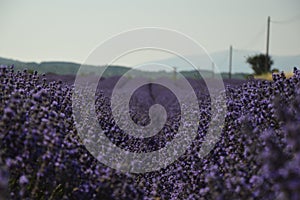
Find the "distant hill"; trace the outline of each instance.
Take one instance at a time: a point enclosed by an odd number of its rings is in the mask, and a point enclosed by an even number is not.
[[[76,74],[81,64],[70,62],[43,62],[39,63],[33,62],[24,62],[16,60],[4,58],[0,58],[0,64],[9,65],[14,64],[16,69],[22,69],[26,68],[30,70],[35,70],[41,73],[52,73],[64,75],[69,75]],[[247,57],[252,56],[261,52],[257,51],[241,50],[233,48],[232,71],[238,77],[244,77],[244,74],[249,74],[254,73],[250,67],[246,62]],[[276,68],[282,71],[288,72],[292,72],[294,67],[300,68],[300,55],[287,56],[273,55],[271,54],[272,59],[274,60],[274,64],[271,68]],[[191,67],[189,63],[186,62],[180,58],[175,56],[169,58],[148,62],[151,63],[158,63],[168,65],[177,68],[177,71],[183,72],[187,75],[192,73],[186,71],[194,71],[195,69]],[[210,54],[211,57],[216,65],[223,76],[227,76],[228,70],[229,60],[228,62],[229,52],[226,50],[222,51],[216,52]],[[208,76],[211,76],[212,64],[208,59],[207,55],[187,55],[186,58],[196,64],[196,67],[199,67],[202,73]],[[121,75],[131,69],[127,67],[121,66],[110,66],[104,75],[109,76]],[[160,75],[165,76],[172,76],[171,72],[159,71],[147,72],[143,71],[135,70],[136,75],[150,75],[156,77]]]
[[[254,73],[250,67],[246,62],[247,57],[262,53],[258,51],[238,50],[233,48],[232,71],[234,73]],[[288,72],[292,72],[295,65],[298,69],[300,66],[300,54],[298,55],[289,56],[271,55],[271,56],[274,61],[272,68],[276,68],[282,71]],[[229,51],[220,51],[209,54],[218,68],[220,72],[228,72],[229,60]],[[189,63],[186,62],[180,58],[175,56],[168,58],[150,62],[148,63],[155,62],[171,66],[176,67],[178,71],[188,71],[193,70]],[[208,63],[208,59],[207,55],[189,55],[184,57],[190,61],[202,70],[212,70],[212,63]]]
[[[15,70],[22,70],[26,69],[34,71],[38,71],[40,73],[49,73],[61,75],[75,75],[79,69],[81,65],[81,64],[70,62],[55,62],[57,61],[51,62],[43,62],[39,63],[31,62],[23,62],[16,60],[9,59],[3,58],[0,57],[0,65],[14,65]],[[105,76],[115,76],[124,74],[124,73],[130,69],[130,68],[118,66],[112,66],[105,72]],[[94,66],[87,66],[87,70],[85,71],[89,72],[88,67],[96,67]]]
[[[46,73],[62,75],[76,75],[81,65],[77,63],[69,62],[43,62],[39,63],[33,62],[24,62],[16,60],[8,59],[0,57],[0,65],[14,65],[15,69],[20,71],[26,69],[33,71],[37,71],[40,73]],[[130,76],[133,77],[137,76],[142,77],[156,78],[161,77],[166,77],[173,78],[174,76],[173,72],[161,71],[143,71],[122,66],[109,66],[102,76],[105,77],[121,76],[130,70]],[[187,71],[181,70],[180,72],[183,76],[191,78],[200,78],[198,71],[193,70],[191,71]],[[201,77],[212,77],[213,75],[211,70],[206,70],[201,70]],[[233,74],[231,78],[238,79],[244,79],[248,74],[239,73],[237,74]],[[87,65],[86,68],[86,72],[89,73],[91,72],[90,68],[93,68],[97,66]],[[222,77],[228,78],[228,73],[221,73]]]
[[[5,65],[14,65],[15,69],[18,70],[28,69],[29,70],[37,71],[40,73],[52,73],[65,75],[66,74],[75,74],[78,70],[80,66],[80,64],[69,62],[43,62],[39,63],[31,62],[24,62],[16,60],[8,59],[0,57],[0,64]]]

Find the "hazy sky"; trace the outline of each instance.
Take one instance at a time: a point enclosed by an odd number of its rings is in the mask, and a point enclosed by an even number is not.
[[[253,0],[249,1],[235,0],[218,1],[214,0],[205,1],[197,0],[155,0],[147,1],[133,0],[127,1],[123,0],[81,0],[53,0],[49,1],[37,0],[0,0],[0,57],[12,58],[27,61],[42,61],[57,60],[83,62],[88,55],[98,44],[114,35],[127,30],[140,27],[162,27],[177,30],[193,38],[205,47],[209,53],[227,49],[231,43],[234,48],[265,51],[266,26],[267,16],[271,16],[273,21],[284,21],[280,23],[271,23],[271,30],[270,53],[280,55],[300,55],[300,0]]]

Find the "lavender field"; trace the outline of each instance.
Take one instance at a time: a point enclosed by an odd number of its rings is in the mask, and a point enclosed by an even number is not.
[[[204,140],[211,117],[211,100],[204,82],[200,80],[188,79],[198,97],[200,113],[196,138],[181,157],[173,163],[157,171],[142,173],[125,173],[111,168],[98,161],[86,148],[76,129],[73,116],[72,100],[74,77],[69,76],[41,75],[36,72],[16,71],[13,67],[1,66],[0,73],[0,199],[167,199],[289,199],[296,200],[300,199],[300,70],[294,69],[294,75],[287,79],[284,74],[273,74],[273,81],[257,80],[225,80],[225,89],[227,111],[219,140],[205,157],[201,158],[198,154],[203,144],[211,142]],[[114,121],[110,104],[111,91],[119,78],[108,78],[101,80],[95,100],[98,121],[109,140],[117,146],[132,152],[150,152],[162,148],[174,138],[180,125],[180,113],[178,102],[173,94],[165,88],[158,85],[140,87],[134,94],[131,100],[130,115],[135,123],[142,126],[149,123],[149,107],[156,103],[163,105],[167,112],[167,122],[157,135],[143,139],[136,139],[122,131]]]

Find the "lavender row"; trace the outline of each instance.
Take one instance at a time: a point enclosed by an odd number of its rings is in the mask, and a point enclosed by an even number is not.
[[[221,138],[205,158],[199,158],[198,154],[205,141],[205,136],[208,130],[211,117],[210,108],[210,97],[204,91],[205,86],[203,82],[193,82],[193,86],[198,96],[200,112],[197,136],[184,155],[167,167],[158,171],[141,174],[122,173],[106,166],[93,157],[85,147],[75,128],[72,112],[72,86],[59,81],[49,82],[36,73],[31,74],[26,71],[16,73],[12,67],[0,67],[0,138],[1,144],[0,193],[14,199],[277,199],[300,199],[300,89],[300,71],[295,68],[293,77],[286,79],[284,74],[274,74],[273,82],[252,80],[236,87],[228,86],[225,91],[227,98],[227,110]],[[168,121],[158,135],[146,140],[138,140],[129,136],[118,127],[112,116],[110,105],[110,96],[103,91],[97,92],[96,107],[98,120],[111,142],[124,149],[135,152],[147,152],[159,149],[172,140],[180,125],[180,114],[176,99],[168,100],[171,94],[158,87],[152,88],[157,101],[153,100],[153,95],[149,95],[148,87],[141,87],[132,98],[131,117],[138,124],[147,124],[149,120],[147,109],[156,102],[163,104],[168,112]]]

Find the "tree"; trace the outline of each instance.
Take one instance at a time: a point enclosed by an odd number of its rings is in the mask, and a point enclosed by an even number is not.
[[[248,57],[246,62],[251,65],[251,67],[254,71],[256,75],[260,75],[262,74],[271,72],[271,66],[273,63],[273,61],[271,57],[264,54],[259,54],[252,56]]]

